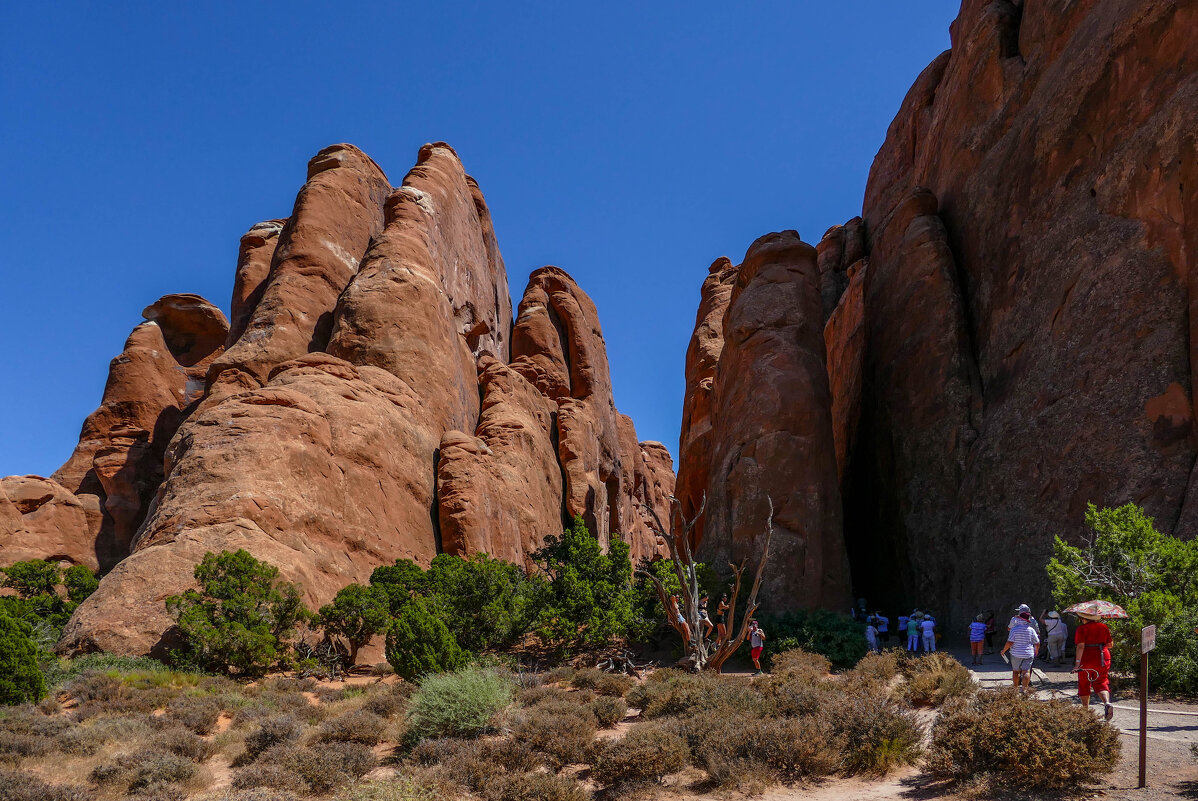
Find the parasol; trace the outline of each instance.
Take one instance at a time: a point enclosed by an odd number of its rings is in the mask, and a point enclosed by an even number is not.
[[[1076,614],[1080,616],[1103,619],[1129,619],[1128,613],[1120,606],[1111,602],[1103,600],[1093,600],[1072,605],[1063,611]]]

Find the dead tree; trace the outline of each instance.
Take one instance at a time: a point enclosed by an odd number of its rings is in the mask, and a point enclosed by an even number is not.
[[[757,597],[772,538],[774,509],[771,498],[767,496],[769,507],[764,545],[739,627],[735,626],[737,604],[748,559],[741,559],[740,564],[729,564],[735,578],[726,615],[727,623],[722,636],[718,636],[714,643],[708,643],[703,637],[700,617],[698,576],[690,542],[690,533],[705,511],[705,494],[698,510],[690,520],[685,519],[679,507],[676,517],[681,523],[681,531],[667,533],[655,509],[645,505],[655,523],[658,536],[666,543],[680,588],[680,604],[677,611],[684,617],[691,634],[688,639],[670,601],[670,596],[663,584],[651,571],[638,569],[637,574],[652,582],[670,623],[683,637],[686,655],[685,660],[694,671],[706,670],[720,672],[725,661],[733,655],[748,635],[750,622],[759,606]],[[670,495],[670,505],[680,507],[680,502]]]

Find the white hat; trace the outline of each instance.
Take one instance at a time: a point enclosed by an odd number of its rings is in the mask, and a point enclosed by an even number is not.
[[[1026,604],[1020,604],[1017,610],[1019,612],[1030,612],[1030,607]]]
[[[1054,611],[1050,611],[1047,615],[1048,618],[1059,618],[1060,616],[1058,612]]]

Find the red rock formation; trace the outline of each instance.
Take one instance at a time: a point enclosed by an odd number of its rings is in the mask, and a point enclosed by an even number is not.
[[[557,425],[559,460],[564,477],[565,512],[569,518],[580,514],[605,545],[613,531],[620,531],[620,503],[622,474],[619,425],[612,397],[606,350],[594,304],[567,273],[553,266],[534,270],[521,302],[512,338],[512,368],[558,404]]]
[[[1080,536],[1085,504],[1141,503],[1163,529],[1191,537],[1198,529],[1192,467],[1198,454],[1191,413],[1195,368],[1193,341],[1194,210],[1198,207],[1194,120],[1198,111],[1198,6],[1159,0],[1050,7],[1042,4],[966,3],[952,28],[953,48],[924,71],[904,102],[871,171],[863,211],[871,251],[866,308],[871,351],[909,354],[913,370],[893,370],[861,425],[893,440],[893,456],[880,463],[865,492],[849,493],[848,507],[868,502],[902,513],[895,548],[909,555],[902,580],[912,592],[929,583],[945,588],[945,602],[960,620],[978,608],[1006,606],[1024,597],[1047,601],[1047,585],[1031,581],[1051,554],[1052,535]],[[951,253],[954,276],[944,277],[944,297],[960,294],[962,313],[958,321],[940,301],[920,338],[935,345],[934,354],[914,354],[910,319],[874,311],[906,273],[947,269]],[[934,193],[945,232],[938,235],[931,207],[904,233],[894,222],[917,185]],[[924,420],[941,433],[903,428],[902,420]],[[931,297],[908,296],[922,313]],[[903,418],[888,421],[882,410],[903,410]],[[977,374],[967,392],[965,372]]]
[[[680,458],[676,486],[676,496],[679,502],[678,512],[688,521],[694,519],[707,492],[711,447],[711,410],[715,371],[724,346],[724,318],[738,270],[726,257],[720,257],[709,268],[709,274],[702,286],[695,328],[687,350],[685,366],[685,391],[679,449]],[[700,516],[693,529],[693,547],[697,547],[702,538],[704,519]],[[681,521],[674,520],[674,528],[679,529]]]
[[[96,557],[94,537],[88,525],[88,512],[80,499],[53,480],[37,476],[11,476],[0,479],[0,560],[3,565],[31,559],[45,559],[86,565],[95,571],[100,568]]]
[[[562,532],[562,475],[554,442],[557,405],[534,388],[519,373],[490,356],[480,360],[479,376],[482,389],[482,411],[474,436],[451,430],[442,438],[437,473],[439,519],[443,552],[464,556],[482,552],[518,563],[529,564],[529,556],[548,537]]]
[[[183,417],[184,407],[199,393],[204,366],[222,347],[228,327],[222,312],[199,296],[183,294],[164,296],[142,312],[147,321],[133,329],[121,354],[112,361],[101,405],[85,420],[75,452],[52,478],[76,496],[86,512],[85,531],[66,534],[67,542],[80,543],[83,550],[63,555],[78,563],[97,564],[105,570],[128,554],[130,544],[163,477],[163,452]],[[46,545],[46,552],[60,554],[59,538]],[[0,547],[0,563],[13,560],[13,556]],[[40,546],[29,543],[22,546],[24,551],[37,551]]]
[[[256,224],[241,238],[230,308],[230,324],[226,345],[230,346],[238,340],[244,332],[265,290],[270,267],[280,234],[287,220],[275,219]]]
[[[838,472],[842,490],[851,452],[856,442],[863,393],[866,334],[864,308],[867,264],[864,259],[849,267],[846,274],[847,284],[834,310],[825,324],[824,333],[831,398],[832,431]]]
[[[841,509],[833,442],[819,278],[815,249],[789,231],[763,236],[751,246],[739,268],[724,320],[724,344],[715,377],[711,419],[711,449],[705,531],[698,555],[712,565],[760,557],[768,512],[768,496],[775,508],[771,563],[763,581],[764,599],[772,610],[848,604],[849,576],[841,525]]]
[[[297,197],[291,216],[279,234],[265,286],[241,337],[209,368],[210,381],[244,381],[235,375],[222,377],[222,373],[238,372],[263,385],[272,367],[309,352],[323,350],[328,340],[338,296],[353,277],[372,237],[382,231],[383,203],[391,187],[384,173],[369,157],[351,145],[341,144],[322,149],[308,164],[308,180]]]
[[[864,257],[864,239],[861,218],[856,217],[841,226],[834,226],[826,232],[817,247],[817,263],[819,268],[821,293],[825,320],[831,315],[848,284],[848,268]]]
[[[162,652],[170,623],[162,600],[192,583],[192,570],[205,552],[241,548],[277,565],[285,578],[301,583],[309,605],[320,605],[350,581],[365,581],[374,567],[405,557],[426,564],[438,551],[466,554],[482,551],[520,562],[563,526],[563,475],[575,475],[580,510],[602,524],[601,538],[616,530],[632,539],[636,554],[652,552],[656,540],[633,515],[637,502],[661,504],[672,483],[667,455],[655,454],[650,469],[629,420],[620,420],[612,401],[606,356],[593,304],[565,273],[550,267],[534,274],[527,298],[539,292],[569,320],[567,339],[525,340],[525,364],[559,365],[563,372],[541,387],[506,363],[512,332],[506,275],[482,195],[450,147],[440,143],[421,148],[419,162],[385,201],[385,223],[365,248],[371,205],[381,174],[365,156],[345,145],[322,152],[279,240],[265,288],[240,339],[208,368],[209,392],[179,429],[166,456],[166,479],[128,557],[103,579],[96,593],[76,611],[59,647],[65,652],[100,649],[128,653]],[[240,318],[246,315],[269,243],[257,226],[243,242],[234,301]],[[325,344],[311,325],[344,277]],[[329,256],[362,252],[360,269],[343,277],[352,262]],[[295,354],[302,326],[311,347],[327,351]],[[609,528],[609,509],[629,528]],[[343,165],[323,170],[331,152]],[[594,499],[592,477],[605,495]]]

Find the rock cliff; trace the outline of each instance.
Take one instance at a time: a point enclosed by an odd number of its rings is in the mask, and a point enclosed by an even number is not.
[[[1198,241],[1198,133],[1198,5],[1160,0],[1120,0],[1108,3],[1037,3],[967,0],[951,28],[952,46],[922,72],[899,109],[871,169],[861,216],[827,232],[817,251],[818,292],[823,311],[831,428],[853,590],[886,608],[934,607],[953,626],[983,609],[1049,601],[1043,573],[1055,533],[1078,540],[1086,504],[1142,503],[1161,528],[1187,538],[1198,532],[1198,493],[1192,480],[1198,445],[1193,423]],[[792,359],[797,339],[747,352],[729,352],[740,310],[719,298],[711,275],[703,285],[695,337],[687,359],[687,391],[680,442],[679,495],[689,504],[705,486],[710,496],[704,546],[723,549],[761,514],[719,494],[723,464],[705,443],[739,442],[740,418],[705,412],[710,397],[736,398],[764,388],[763,371],[776,386],[811,385],[810,364]],[[800,270],[782,278],[795,285],[775,320],[811,313],[810,275]],[[798,470],[791,453],[757,460],[755,469],[807,487],[811,463]],[[783,604],[797,603],[812,586],[795,563],[778,560]],[[792,402],[822,416],[820,399],[797,391]],[[817,445],[804,442],[802,452],[815,459]]]
[[[550,267],[534,272],[514,325],[507,276],[483,194],[448,144],[427,144],[397,189],[370,158],[351,145],[334,145],[316,154],[289,218],[256,224],[241,238],[231,299],[231,326],[217,308],[195,295],[170,295],[150,306],[112,366],[101,407],[88,418],[75,453],[51,480],[30,476],[0,480],[0,563],[37,557],[83,563],[106,571],[98,590],[75,612],[59,646],[65,652],[161,653],[171,645],[164,598],[191,585],[193,568],[206,552],[242,548],[280,567],[283,577],[301,583],[310,606],[320,605],[348,582],[366,580],[374,567],[404,557],[427,563],[436,553],[486,553],[529,565],[531,553],[575,515],[582,515],[604,543],[623,536],[637,558],[657,553],[658,543],[645,522],[647,504],[664,514],[674,481],[669,455],[659,443],[638,443],[634,425],[614,407],[605,346],[593,302],[564,271]]]

